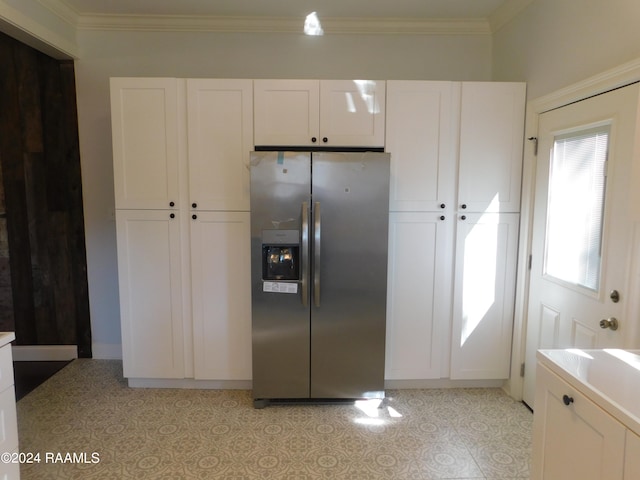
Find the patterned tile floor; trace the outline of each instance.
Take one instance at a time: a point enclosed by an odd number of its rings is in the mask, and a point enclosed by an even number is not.
[[[134,389],[126,387],[120,361],[76,360],[18,402],[20,450],[24,453],[40,454],[40,462],[21,465],[21,479],[223,479],[227,480],[262,479],[306,480],[317,479],[373,480],[378,479],[426,480],[445,479],[529,479],[532,415],[524,405],[514,401],[498,389],[389,390],[383,404],[274,406],[259,410],[254,409],[249,391]]]

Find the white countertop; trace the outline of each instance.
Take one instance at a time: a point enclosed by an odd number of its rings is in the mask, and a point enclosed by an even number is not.
[[[560,349],[556,350],[538,350],[537,355],[537,360],[551,370],[572,386],[588,397],[635,433],[640,435],[640,351],[636,350],[606,349],[590,350],[572,349]]]
[[[0,332],[0,348],[8,344],[14,340],[15,340],[15,333],[13,332]]]

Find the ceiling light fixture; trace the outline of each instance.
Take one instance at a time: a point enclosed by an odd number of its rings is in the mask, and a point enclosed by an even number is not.
[[[307,35],[320,36],[324,33],[319,19],[316,12],[312,12],[306,16],[304,24],[304,33]]]

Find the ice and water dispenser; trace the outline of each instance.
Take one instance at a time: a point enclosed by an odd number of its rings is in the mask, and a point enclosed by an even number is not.
[[[265,288],[270,289],[277,285],[283,287],[285,283],[289,283],[288,288],[297,291],[297,281],[300,280],[300,232],[297,230],[263,230],[262,235],[262,278],[265,283]]]

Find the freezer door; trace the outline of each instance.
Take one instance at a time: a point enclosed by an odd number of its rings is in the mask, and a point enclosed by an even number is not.
[[[389,155],[382,153],[324,153],[313,153],[312,208],[312,276],[314,283],[312,290],[311,350],[311,398],[346,398],[383,396],[385,345],[389,184]]]
[[[309,398],[309,366],[310,324],[308,268],[308,226],[310,194],[310,154],[290,152],[254,152],[251,158],[251,252],[253,395],[255,399],[286,398]]]

